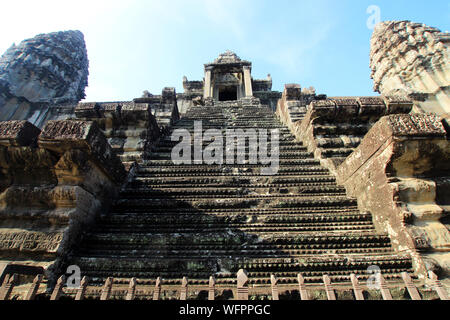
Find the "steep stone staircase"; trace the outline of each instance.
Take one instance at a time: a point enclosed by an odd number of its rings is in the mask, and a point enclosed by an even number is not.
[[[95,227],[86,234],[70,263],[78,265],[83,275],[89,276],[92,283],[102,284],[106,277],[150,279],[180,279],[184,276],[207,283],[210,275],[215,275],[218,283],[234,283],[237,271],[242,268],[248,271],[252,283],[264,283],[273,274],[280,278],[280,283],[296,283],[298,272],[309,282],[321,282],[323,274],[327,274],[335,281],[348,281],[350,273],[357,273],[362,280],[368,276],[367,269],[374,265],[380,268],[386,279],[399,278],[402,271],[413,273],[410,257],[392,252],[389,236],[375,231],[370,212],[359,212],[355,199],[347,197],[344,189],[336,185],[334,176],[329,173],[278,121],[271,110],[263,106],[241,106],[231,103],[221,103],[221,106],[194,106],[172,129],[186,129],[193,133],[195,120],[202,120],[203,130],[241,128],[280,129],[280,166],[277,176],[264,176],[260,174],[262,165],[239,164],[231,165],[174,165],[170,157],[172,148],[179,142],[172,142],[170,135],[163,138],[153,152],[152,159],[141,164],[134,178],[122,191],[110,214],[101,217]]]

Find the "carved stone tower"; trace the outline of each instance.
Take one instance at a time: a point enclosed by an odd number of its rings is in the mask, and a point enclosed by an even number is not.
[[[234,53],[230,51],[228,51],[218,56],[219,57],[212,63],[205,64],[204,98],[214,98],[214,100],[222,101],[237,100],[244,97],[253,97],[251,74],[251,62],[242,60]]]

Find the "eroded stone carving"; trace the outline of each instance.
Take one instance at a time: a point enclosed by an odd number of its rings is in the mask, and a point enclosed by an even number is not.
[[[58,104],[76,103],[85,97],[84,89],[87,85],[88,77],[88,59],[83,34],[79,31],[65,31],[38,35],[33,38],[22,41],[19,45],[10,47],[0,58],[0,120],[29,120],[39,126],[51,106]]]
[[[374,90],[384,95],[402,95],[414,101],[417,111],[424,112],[434,112],[441,114],[450,112],[450,74],[449,53],[449,34],[423,24],[414,23],[407,21],[386,21],[377,25],[372,36],[371,45],[370,65],[372,70],[372,77],[374,81]]]
[[[126,173],[122,163],[112,150],[105,137],[95,122],[75,121],[49,121],[42,132],[27,121],[0,122],[0,167],[2,178],[0,198],[0,257],[4,260],[14,261],[19,257],[32,260],[37,253],[39,257],[35,264],[46,268],[50,279],[54,280],[73,244],[78,241],[83,229],[92,224],[97,214],[108,207],[126,177]]]
[[[107,139],[113,150],[124,163],[130,163],[136,161],[141,161],[147,158],[151,148],[158,139],[163,129],[158,126],[157,120],[152,113],[152,104],[147,101],[153,97],[142,98],[138,101],[145,99],[146,103],[129,102],[107,103],[80,103],[75,110],[75,114],[78,119],[94,121],[104,133]],[[171,116],[169,116],[169,124],[171,121]],[[172,107],[176,108],[176,104]]]

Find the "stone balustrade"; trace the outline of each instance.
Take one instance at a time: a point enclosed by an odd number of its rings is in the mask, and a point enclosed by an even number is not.
[[[33,265],[45,267],[50,279],[59,272],[72,245],[78,241],[82,231],[94,222],[97,215],[107,209],[116,195],[120,186],[127,176],[123,165],[112,149],[103,133],[95,122],[65,120],[67,121],[49,121],[41,132],[38,128],[26,121],[16,121],[0,122],[0,167],[2,179],[0,199],[0,258],[5,261],[25,260]]]
[[[280,100],[278,101],[276,109],[276,113],[281,122],[287,126],[292,130],[297,123],[303,119],[305,115],[307,110],[307,106],[314,100],[321,100],[327,97],[324,95],[320,95],[316,96],[314,88],[304,89],[303,90],[299,84],[286,84]]]
[[[123,102],[115,103],[81,103],[76,107],[75,112],[76,117],[81,120],[86,120],[95,121],[103,131],[113,149],[124,163],[138,161],[147,158],[151,148],[159,137],[161,131],[155,117],[152,113],[151,105],[147,103]]]
[[[49,300],[54,301],[62,299],[76,301],[87,299],[92,300],[177,300],[217,300],[221,301],[234,300],[242,301],[251,300],[394,300],[449,300],[448,296],[436,274],[430,272],[429,279],[432,283],[430,287],[423,287],[416,278],[412,277],[406,272],[402,274],[402,281],[386,281],[383,274],[377,273],[375,283],[371,280],[366,282],[361,275],[352,274],[341,279],[324,275],[321,283],[306,283],[301,272],[297,277],[297,281],[287,281],[272,274],[269,279],[255,283],[254,279],[248,277],[246,270],[241,269],[236,273],[236,278],[228,282],[218,282],[212,275],[209,280],[193,280],[186,277],[179,279],[163,280],[159,277],[155,279],[138,279],[134,277],[129,279],[120,279],[108,277],[102,286],[91,285],[89,277],[84,276],[79,287],[70,288],[65,286],[66,276],[61,276],[52,290],[49,289],[43,275],[37,275],[32,284],[27,287],[16,288],[17,283],[22,274],[7,274],[0,289],[0,300]]]
[[[382,117],[370,130],[356,149],[336,170],[338,183],[346,187],[348,195],[357,197],[359,209],[370,211],[374,217],[374,222],[378,230],[388,232],[392,239],[393,244],[398,250],[410,252],[417,270],[425,277],[427,269],[440,273],[443,278],[448,278],[443,282],[448,282],[450,271],[450,233],[443,219],[449,210],[448,193],[450,182],[450,147],[448,125],[439,116],[428,114],[396,114]]]
[[[308,105],[306,113],[301,121],[294,122],[289,120],[289,110],[286,109],[286,105],[280,99],[279,108],[277,112],[279,119],[288,126],[298,141],[302,141],[309,151],[314,153],[315,158],[319,159],[321,163],[331,171],[335,172],[337,166],[345,160],[359,144],[364,136],[373,125],[384,115],[410,112],[413,104],[409,101],[400,97],[337,97],[323,100],[314,100]],[[286,94],[288,97],[288,90]]]

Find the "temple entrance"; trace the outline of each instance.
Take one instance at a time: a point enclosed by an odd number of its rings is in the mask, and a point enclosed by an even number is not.
[[[231,86],[229,87],[221,88],[219,91],[219,101],[232,101],[237,100],[237,86]]]

